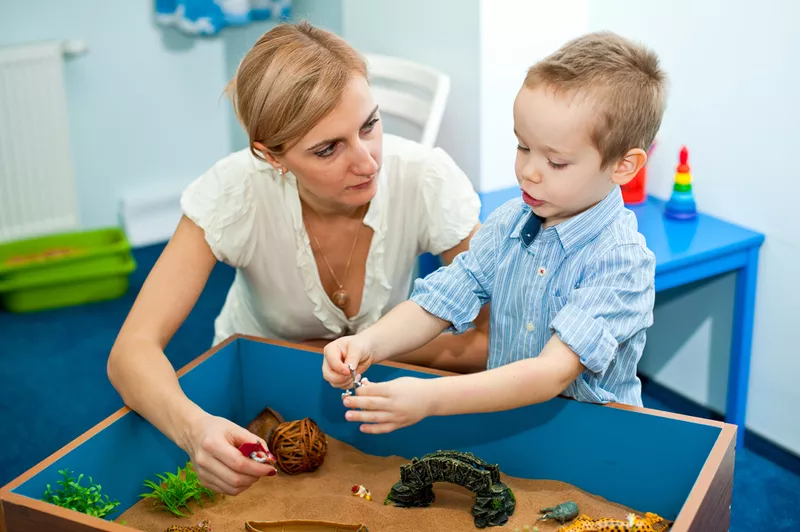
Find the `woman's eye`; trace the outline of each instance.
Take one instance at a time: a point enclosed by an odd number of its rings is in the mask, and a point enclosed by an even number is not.
[[[556,163],[549,161],[548,160],[548,165],[552,168],[556,170],[559,170],[564,168],[568,166],[568,164],[566,163]]]
[[[524,147],[518,144],[517,146],[517,150],[526,152],[529,151],[529,148]]]
[[[328,157],[334,153],[336,145],[334,144],[330,144],[322,150],[315,152],[315,155],[322,158]]]
[[[375,117],[366,124],[364,126],[362,129],[363,132],[371,132],[375,125],[379,120],[379,117]]]

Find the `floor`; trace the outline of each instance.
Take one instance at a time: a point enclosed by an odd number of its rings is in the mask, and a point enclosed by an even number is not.
[[[137,271],[131,276],[131,288],[128,295],[118,300],[32,314],[18,315],[0,312],[0,428],[0,486],[5,484],[55,451],[122,406],[122,402],[107,380],[105,365],[106,358],[128,310],[146,275],[161,251],[161,245],[136,249]],[[796,513],[800,499],[800,459],[784,453],[781,459],[767,459],[764,455],[776,456],[762,440],[753,439],[759,452],[747,447],[737,452],[731,532],[747,532],[759,530],[788,531],[800,530],[800,514]],[[223,265],[217,265],[199,301],[166,350],[173,367],[179,368],[207,349],[212,339],[212,322],[223,302],[234,271]],[[645,387],[645,406],[697,415],[696,407],[649,382]],[[659,479],[653,478],[654,487]]]

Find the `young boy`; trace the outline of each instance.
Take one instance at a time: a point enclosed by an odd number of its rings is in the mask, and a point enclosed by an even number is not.
[[[362,432],[385,433],[417,422],[426,416],[498,411],[545,401],[562,394],[584,402],[641,404],[641,384],[635,373],[653,317],[655,260],[638,230],[635,215],[624,207],[619,186],[629,182],[646,162],[647,150],[659,129],[665,105],[665,78],[655,54],[612,33],[593,33],[572,41],[530,69],[514,103],[515,134],[518,140],[515,169],[522,195],[498,208],[474,236],[468,251],[461,254],[449,265],[416,282],[412,297],[363,332],[331,342],[324,350],[323,376],[334,386],[344,388],[351,384],[349,364],[361,375],[370,365],[420,347],[446,329],[459,333],[467,329],[483,305],[491,302],[490,345],[486,372],[433,379],[402,378],[382,383],[367,383],[358,388],[356,395],[344,397],[348,420],[364,423]]]

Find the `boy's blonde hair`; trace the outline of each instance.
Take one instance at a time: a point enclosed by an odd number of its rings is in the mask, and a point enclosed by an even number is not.
[[[603,168],[623,157],[630,149],[639,148],[647,151],[659,130],[666,103],[666,75],[660,68],[657,54],[612,32],[594,32],[570,41],[555,52],[529,69],[524,84],[528,88],[546,87],[556,92],[588,97],[596,106],[597,117],[590,129],[590,138],[601,155]]]
[[[254,142],[260,142],[274,155],[281,155],[306,134],[324,117],[336,107],[347,85],[354,75],[367,76],[367,69],[364,59],[342,39],[334,34],[303,21],[297,24],[284,23],[277,25],[262,36],[242,60],[235,75],[226,88],[237,116],[249,136],[250,149],[254,156],[264,159],[254,148]]]

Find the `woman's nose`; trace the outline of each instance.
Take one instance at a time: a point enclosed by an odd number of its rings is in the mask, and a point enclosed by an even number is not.
[[[355,144],[355,147],[352,164],[354,174],[369,176],[373,174],[378,170],[378,164],[376,160],[372,155],[368,144],[360,141]]]

